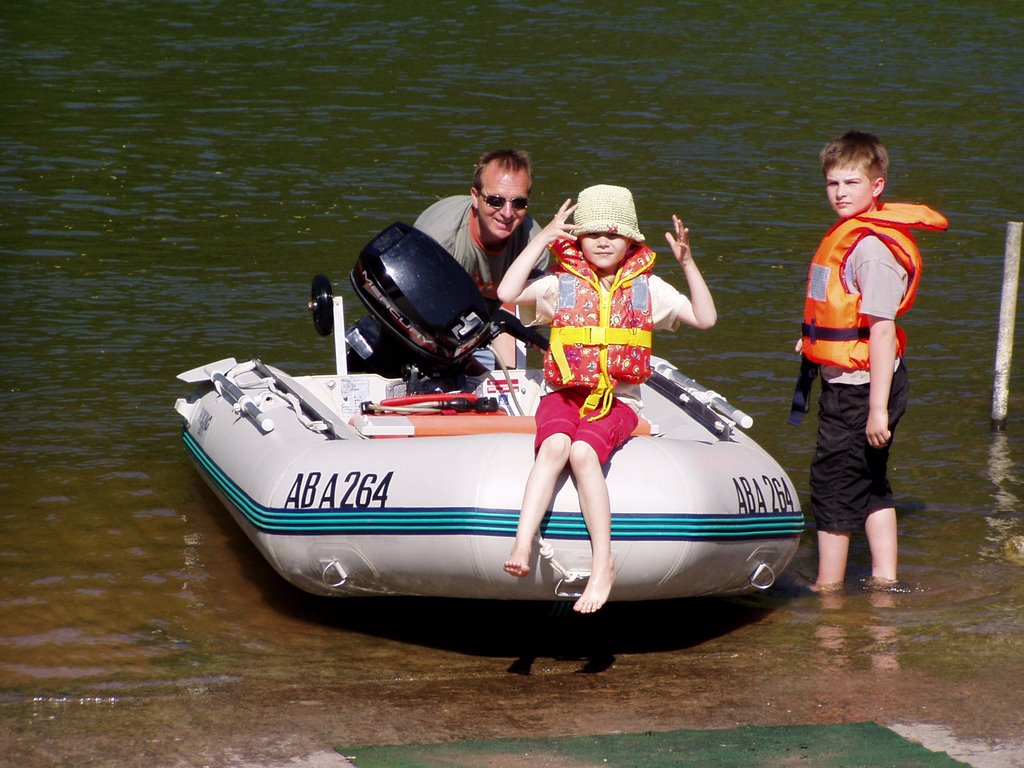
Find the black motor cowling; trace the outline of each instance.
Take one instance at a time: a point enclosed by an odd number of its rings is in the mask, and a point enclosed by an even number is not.
[[[350,275],[351,285],[378,325],[417,360],[439,369],[456,368],[468,359],[475,348],[489,342],[493,334],[488,305],[470,276],[441,245],[424,233],[402,222],[397,222],[381,232],[363,248]]]

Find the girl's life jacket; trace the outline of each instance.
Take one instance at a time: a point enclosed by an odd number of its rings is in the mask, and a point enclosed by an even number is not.
[[[619,382],[642,383],[651,376],[651,347],[653,323],[647,274],[654,265],[655,253],[646,246],[636,243],[621,263],[610,286],[606,289],[575,243],[567,238],[559,238],[548,247],[556,260],[555,272],[559,279],[558,302],[553,318],[548,351],[544,360],[544,378],[555,388],[574,386],[590,388],[591,392],[580,411],[581,415],[597,420],[607,414],[614,400],[614,387]]]
[[[869,320],[859,312],[861,295],[849,282],[846,272],[847,261],[856,246],[864,237],[875,236],[885,245],[908,274],[907,290],[897,310],[897,317],[911,308],[916,296],[923,264],[921,254],[911,234],[910,229],[945,230],[949,224],[941,214],[924,205],[900,203],[880,204],[877,209],[838,223],[825,235],[809,266],[807,295],[802,328],[802,354],[815,363],[831,365],[847,369],[865,370],[869,368]],[[902,328],[897,328],[897,357],[902,356],[906,346],[906,335]]]

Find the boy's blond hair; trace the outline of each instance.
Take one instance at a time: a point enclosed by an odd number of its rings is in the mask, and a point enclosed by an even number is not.
[[[823,174],[827,175],[833,169],[839,167],[858,167],[863,169],[871,179],[888,177],[889,157],[886,147],[880,139],[872,134],[858,131],[850,131],[841,136],[833,139],[821,150],[820,156]]]

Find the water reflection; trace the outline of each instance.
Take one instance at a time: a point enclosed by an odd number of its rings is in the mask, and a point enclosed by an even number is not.
[[[1011,449],[1010,437],[1004,432],[993,433],[989,450],[988,469],[988,476],[995,488],[993,513],[985,517],[991,530],[989,537],[996,557],[1024,566],[1024,518],[1021,513],[1021,504],[1020,499],[1013,489],[1022,482]]]
[[[1009,438],[1005,432],[999,432],[992,435],[989,451],[988,464],[988,477],[996,487],[995,500],[995,513],[1012,513],[1021,509],[1019,497],[1011,489],[1011,484],[1020,482],[1016,465],[1011,456]]]
[[[841,590],[818,594],[822,615],[814,630],[821,669],[863,667],[865,659],[873,670],[881,672],[900,670],[898,629],[894,624],[895,616],[886,612],[897,608],[897,595],[890,591],[867,589],[854,599]]]

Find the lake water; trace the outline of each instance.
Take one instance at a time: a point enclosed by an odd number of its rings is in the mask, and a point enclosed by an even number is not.
[[[201,765],[302,754],[342,744],[865,719],[933,728],[1016,763],[1005,746],[1024,732],[1024,599],[1023,360],[1011,373],[1008,429],[994,436],[989,421],[1006,224],[1023,217],[1024,15],[1018,2],[820,4],[539,2],[178,2],[29,0],[0,9],[0,356],[7,427],[0,454],[0,750],[17,764]],[[716,329],[659,336],[657,351],[755,417],[752,433],[788,470],[804,499],[815,421],[786,425],[806,261],[831,221],[816,156],[825,140],[855,126],[882,135],[894,159],[885,199],[927,202],[950,218],[949,232],[921,236],[926,266],[917,305],[906,319],[913,398],[893,451],[892,476],[900,502],[902,595],[877,596],[856,589],[869,564],[862,538],[854,543],[848,594],[826,602],[802,591],[816,564],[812,530],[779,586],[747,600],[610,606],[589,625],[550,607],[398,600],[357,602],[313,599],[281,584],[197,477],[183,452],[173,402],[188,391],[175,374],[222,357],[255,355],[296,375],[331,370],[331,344],[315,335],[305,308],[311,275],[325,271],[346,292],[348,270],[363,243],[394,220],[410,221],[436,198],[468,191],[476,156],[496,146],[522,145],[536,162],[530,212],[545,223],[565,198],[596,182],[631,187],[645,234],[656,245],[676,212],[688,223],[696,256],[720,310]],[[683,286],[669,258],[658,273]]]

